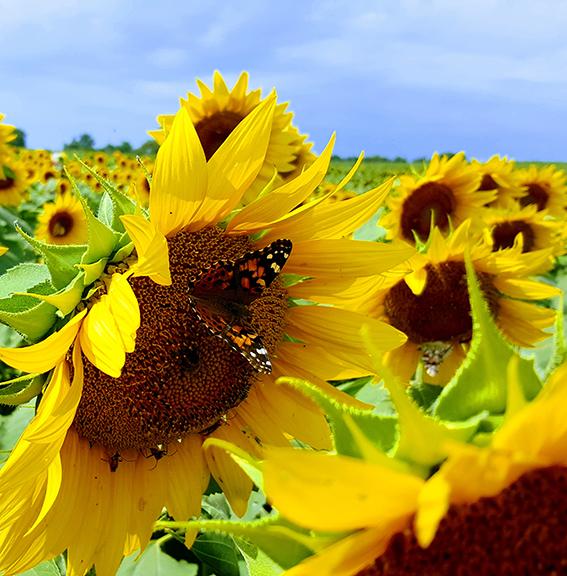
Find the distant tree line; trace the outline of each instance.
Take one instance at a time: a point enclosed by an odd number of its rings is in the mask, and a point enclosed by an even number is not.
[[[365,162],[396,163],[428,163],[432,157],[418,157],[411,161],[403,157],[399,156],[392,158],[379,155],[374,155],[372,156],[365,156]],[[337,155],[333,155],[331,160],[340,161],[344,161],[355,162],[358,158],[354,156],[342,157]],[[454,156],[455,152],[444,152],[439,155],[450,158]]]
[[[139,148],[134,148],[129,142],[125,141],[118,145],[109,144],[103,147],[96,147],[93,137],[90,134],[84,133],[77,138],[73,138],[71,142],[64,144],[63,149],[66,151],[101,151],[106,153],[110,153],[117,151],[127,154],[146,155],[156,155],[159,145],[152,139],[146,141]]]

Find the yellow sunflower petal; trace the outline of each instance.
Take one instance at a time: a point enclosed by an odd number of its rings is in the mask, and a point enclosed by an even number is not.
[[[205,456],[209,470],[221,487],[235,513],[239,516],[245,515],[250,494],[252,490],[252,481],[223,449],[219,449],[214,446],[205,445]],[[234,429],[229,422],[219,427],[211,436],[231,443],[245,448],[248,452],[252,451],[240,432]]]
[[[114,318],[118,332],[122,340],[124,350],[127,352],[133,352],[135,347],[135,339],[137,330],[140,325],[140,312],[138,302],[133,290],[128,281],[127,276],[117,273],[112,276],[108,292],[108,299],[111,313]]]
[[[199,139],[186,109],[182,107],[176,115],[170,132],[158,152],[154,169],[149,203],[151,219],[164,236],[172,235],[189,225],[206,196],[208,179],[206,159]]]
[[[556,297],[562,293],[558,287],[540,282],[517,278],[507,278],[498,276],[493,279],[494,286],[503,293],[513,298],[533,300],[537,300]]]
[[[382,526],[372,528],[357,532],[338,541],[285,572],[285,576],[350,576],[357,574],[365,568],[372,565],[375,559],[385,551],[392,535],[402,530],[406,524],[405,519]]]
[[[301,242],[294,242],[292,253],[286,264],[285,272],[305,276],[322,277],[329,276],[334,278],[345,276],[361,277],[379,274],[408,259],[415,254],[415,248],[404,242],[398,242],[386,244],[361,241],[356,242],[346,239],[321,239]]]
[[[171,280],[169,266],[168,245],[165,237],[156,226],[153,222],[148,220],[142,216],[132,215],[122,215],[121,220],[134,244],[138,257],[138,261],[134,267],[134,276],[148,276],[155,282],[162,285],[171,285]]]
[[[388,467],[380,466],[349,457],[284,448],[267,447],[263,464],[264,486],[268,496],[283,516],[299,525],[322,531],[341,531],[386,524],[392,521],[412,514],[416,510],[418,496],[423,484],[422,480],[412,475],[395,471]]]
[[[232,232],[267,228],[268,224],[278,220],[303,201],[315,189],[325,176],[330,161],[335,139],[334,134],[322,153],[302,174],[268,194],[252,202],[241,210],[229,223],[228,230]]]
[[[367,327],[371,339],[380,350],[388,350],[401,345],[406,339],[405,335],[391,326],[384,323],[347,310],[321,306],[297,306],[289,309],[287,319],[288,323],[287,331],[290,336],[308,344],[313,344],[327,349],[340,358],[366,368],[373,372],[374,366],[365,348],[361,332],[363,326]]]
[[[416,537],[420,545],[424,548],[429,546],[433,540],[439,524],[449,508],[450,500],[450,487],[445,479],[439,475],[435,475],[431,479],[427,481],[420,494],[418,500],[418,510],[415,518],[414,525]]]
[[[189,228],[193,230],[221,220],[237,206],[246,190],[255,179],[264,161],[269,140],[275,104],[275,95],[267,98],[240,122],[207,163],[208,175],[208,188],[206,196]]]
[[[0,348],[0,360],[12,367],[30,373],[44,373],[52,369],[63,359],[74,340],[81,326],[81,322],[88,311],[84,310],[72,318],[65,326],[42,341],[36,344],[27,347],[17,348]]]
[[[315,206],[312,210],[299,213],[296,217],[284,220],[274,226],[262,239],[267,242],[286,237],[294,238],[294,242],[319,239],[341,238],[347,236],[367,221],[382,205],[392,186],[393,178],[374,189],[350,199],[332,204],[323,203]]]
[[[113,294],[105,294],[94,304],[82,325],[79,337],[82,350],[91,363],[106,374],[115,378],[119,377],[125,361],[125,341],[130,346],[133,342],[133,324],[129,321],[127,327],[119,327],[113,313],[113,307],[118,309],[122,316],[125,311],[131,310],[130,301],[112,303],[112,300],[124,290],[124,286],[117,286]]]

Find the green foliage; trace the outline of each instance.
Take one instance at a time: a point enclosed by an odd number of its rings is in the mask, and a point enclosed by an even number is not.
[[[13,140],[8,144],[10,144],[15,147],[22,147],[22,148],[26,146],[26,136],[25,132],[21,129],[17,128],[16,127],[14,131],[16,135],[16,136],[14,140]]]
[[[74,138],[70,143],[64,144],[63,149],[67,151],[68,150],[95,150],[95,142],[92,136],[86,133],[82,133],[78,138]]]

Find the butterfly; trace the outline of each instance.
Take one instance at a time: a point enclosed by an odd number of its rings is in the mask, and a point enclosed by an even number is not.
[[[292,242],[287,239],[278,239],[262,249],[248,253],[233,261],[218,261],[202,271],[197,277],[189,281],[189,289],[191,308],[200,320],[204,323],[211,333],[225,341],[231,348],[241,354],[257,372],[271,374],[272,367],[268,354],[257,331],[248,320],[249,314],[248,307],[253,301],[262,296],[264,289],[268,288],[282,270],[291,252]]]

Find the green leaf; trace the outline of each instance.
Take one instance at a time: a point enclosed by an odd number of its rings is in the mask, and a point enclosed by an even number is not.
[[[104,258],[95,262],[86,264],[80,264],[79,267],[85,273],[83,281],[83,285],[87,286],[91,284],[101,277],[104,272],[107,262],[107,258]]]
[[[19,232],[28,242],[43,258],[49,270],[54,287],[58,290],[64,288],[77,275],[78,271],[77,266],[81,261],[83,255],[87,249],[87,245],[55,245],[47,244],[28,235],[19,228]]]
[[[29,293],[30,296],[39,300],[47,303],[55,307],[61,312],[63,316],[67,316],[77,305],[81,300],[85,285],[85,273],[81,272],[64,288],[52,294],[44,295],[33,293]]]
[[[481,292],[470,258],[466,258],[467,277],[473,320],[473,337],[468,355],[450,382],[444,388],[432,407],[433,414],[442,419],[451,421],[466,420],[483,411],[487,411],[491,414],[503,414],[506,409],[508,390],[508,380],[507,367],[512,357],[516,355],[510,344],[502,336],[495,323]],[[526,399],[531,400],[536,396],[541,388],[541,383],[535,371],[532,361],[520,358],[520,365],[518,373],[522,390]]]
[[[239,576],[239,555],[238,550],[232,538],[226,535],[215,533],[203,533],[198,536],[190,550],[205,564],[206,564],[216,573],[225,576]]]
[[[117,576],[196,576],[198,572],[198,566],[182,560],[178,561],[162,551],[160,547],[157,543],[150,543],[144,552],[141,556],[136,552],[124,559],[117,573]]]
[[[545,370],[544,379],[545,381],[553,371],[567,360],[567,346],[565,334],[565,325],[563,312],[564,310],[564,299],[563,294],[560,295],[558,306],[553,341],[553,351]]]
[[[10,451],[14,446],[28,424],[33,417],[35,412],[34,407],[30,404],[20,406],[10,415],[0,417],[0,450],[5,451]]]
[[[276,576],[281,575],[284,569],[267,554],[264,551],[241,538],[236,538],[235,541],[245,561],[249,576]]]
[[[0,299],[0,321],[11,327],[25,337],[28,341],[33,342],[37,341],[43,337],[50,329],[57,319],[56,308],[46,302],[38,302],[38,300],[30,296],[24,295],[14,295],[9,298]],[[39,294],[43,291],[41,285],[34,288]]]
[[[42,563],[35,567],[25,572],[19,574],[19,576],[64,576],[65,572],[64,568],[61,563],[63,561],[59,559],[54,559]]]
[[[2,275],[0,286],[0,299],[5,298],[15,292],[25,292],[29,291],[38,285],[46,282],[50,280],[50,276],[49,269],[44,264],[27,263],[23,263],[12,268]]]
[[[27,374],[8,381],[0,383],[0,404],[9,405],[19,405],[27,402],[40,394],[45,380],[45,376],[41,374]]]

